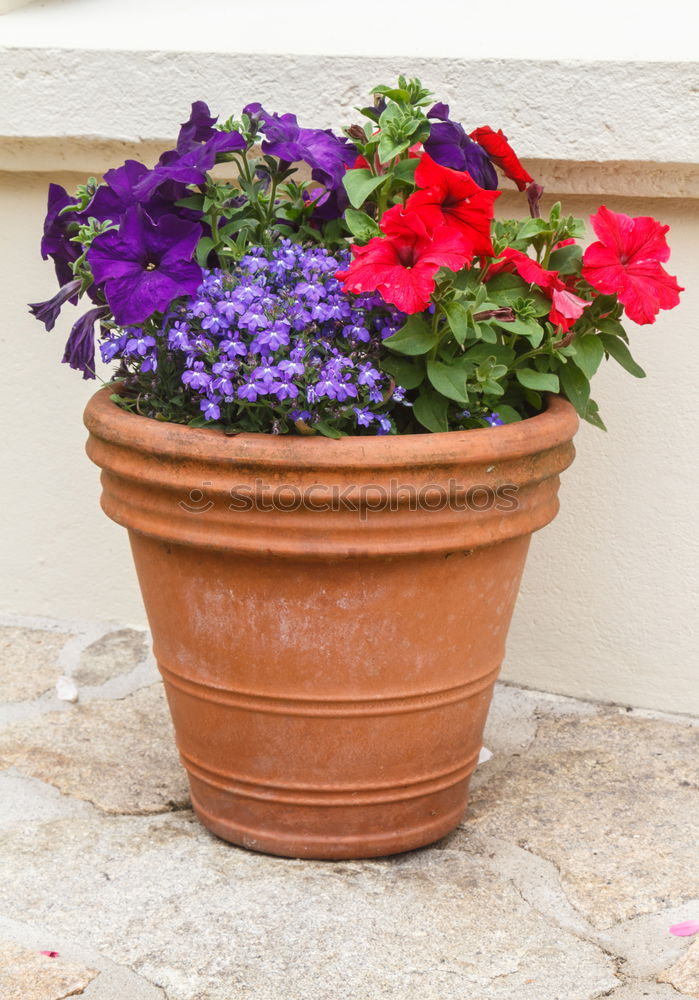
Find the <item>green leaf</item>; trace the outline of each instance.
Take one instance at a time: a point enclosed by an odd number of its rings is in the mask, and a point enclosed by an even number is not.
[[[601,338],[594,334],[583,335],[574,340],[575,352],[572,356],[572,360],[589,380],[593,377],[597,370],[604,355],[604,348]]]
[[[517,232],[517,240],[526,240],[538,235],[543,232],[550,229],[550,225],[548,221],[543,219],[537,218],[528,220],[520,226]]]
[[[448,302],[444,303],[444,309],[447,319],[450,328],[460,346],[463,346],[466,340],[473,336],[473,331],[470,326],[469,319],[469,313],[465,306],[457,301],[453,300]]]
[[[525,389],[524,396],[527,402],[537,411],[541,410],[542,406],[542,399],[540,394],[533,390]]]
[[[438,341],[440,336],[418,313],[409,317],[404,326],[382,343],[388,348],[400,354],[412,356],[425,355]]]
[[[201,211],[204,200],[204,196],[200,194],[190,195],[176,201],[174,206]]]
[[[502,272],[487,282],[488,297],[494,302],[501,305],[504,299],[507,302],[517,298],[526,297],[528,289],[527,285],[519,276],[506,272]]]
[[[460,403],[468,403],[468,395],[466,387],[466,377],[463,367],[449,365],[439,361],[429,360],[427,364],[427,373],[432,386],[440,393],[448,398]]]
[[[559,379],[555,374],[538,372],[530,368],[516,369],[515,375],[520,384],[526,388],[539,391],[549,391],[555,393],[559,391]]]
[[[453,280],[453,286],[458,291],[471,291],[480,285],[480,277],[479,272],[475,269],[463,269],[456,274]]]
[[[602,334],[601,337],[605,350],[626,370],[635,377],[640,378],[646,377],[646,373],[635,361],[631,355],[629,350],[625,343],[619,337],[607,334]]]
[[[488,358],[494,358],[495,363],[504,365],[509,368],[515,360],[515,353],[513,349],[504,345],[492,345],[485,343],[480,343],[468,349],[462,357],[476,364],[480,364],[488,360]]]
[[[579,368],[569,363],[560,368],[560,380],[563,391],[581,417],[585,418],[587,412],[590,389],[589,381]]]
[[[196,260],[200,267],[206,267],[208,256],[215,245],[213,240],[208,237],[202,237],[199,242],[196,249]]]
[[[374,88],[373,93],[381,95],[399,103],[410,103],[410,95],[407,90],[385,86],[378,86]]]
[[[551,301],[536,288],[531,288],[517,275],[504,272],[487,281],[486,286],[488,295],[488,299],[499,306],[511,306],[519,300],[523,299],[533,307],[534,315],[541,316],[549,313],[551,306]]]
[[[414,416],[421,425],[433,432],[442,432],[448,430],[447,412],[448,408],[448,400],[438,392],[431,389],[423,389],[418,396],[413,407]]]
[[[341,431],[334,427],[326,421],[321,420],[313,425],[323,436],[335,439],[339,439],[345,436]]]
[[[599,413],[598,406],[594,400],[589,399],[584,417],[586,421],[602,430],[606,431],[607,429]]]
[[[347,208],[345,212],[345,221],[353,236],[363,243],[368,242],[371,238],[382,235],[378,225],[367,213],[351,208]]]
[[[512,423],[521,421],[522,417],[514,408],[508,405],[497,405],[497,411],[501,418],[506,423]]]
[[[579,273],[582,259],[582,248],[577,245],[569,245],[560,248],[552,253],[549,260],[549,269],[555,270],[564,275],[570,274]]]
[[[526,319],[517,318],[513,321],[509,322],[497,320],[492,320],[496,325],[508,333],[525,337],[532,345],[535,348],[539,346],[544,336],[544,329],[534,318]]]
[[[414,183],[414,177],[417,166],[420,161],[418,158],[411,157],[400,161],[392,167],[391,172],[393,176],[402,181]]]
[[[397,384],[408,390],[415,388],[421,384],[424,380],[425,375],[423,363],[412,361],[405,357],[397,356],[390,356],[381,361],[381,368],[393,377]]]
[[[343,183],[351,204],[355,209],[359,209],[367,198],[386,180],[387,175],[374,176],[368,168],[359,168],[345,172],[343,179]]]
[[[624,328],[619,320],[609,318],[605,318],[598,321],[596,325],[597,328],[601,333],[614,335],[620,337],[626,342],[628,342],[628,337]]]
[[[479,338],[484,342],[490,344],[497,344],[498,340],[497,334],[489,322],[474,323],[474,329]]]

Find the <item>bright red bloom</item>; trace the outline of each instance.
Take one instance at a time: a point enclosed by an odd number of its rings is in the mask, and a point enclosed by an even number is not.
[[[529,284],[536,284],[551,298],[552,304],[548,319],[566,333],[590,303],[578,296],[568,287],[555,270],[547,270],[523,252],[507,247],[500,256],[503,260],[491,267],[487,276],[492,277],[502,271],[515,271]]]
[[[352,246],[354,259],[346,271],[337,273],[335,277],[344,282],[343,290],[358,293],[379,291],[383,298],[408,314],[424,311],[430,305],[430,297],[435,288],[434,276],[442,266],[457,271],[465,266],[469,252],[463,237],[454,228],[443,226],[431,231],[419,214],[406,211],[399,204],[384,214],[381,225],[386,237],[375,237],[365,247]]]
[[[484,149],[492,161],[504,172],[506,176],[514,181],[520,191],[524,191],[529,183],[533,182],[533,179],[525,169],[509,144],[502,130],[494,131],[490,126],[482,126],[470,133],[469,137]]]
[[[494,202],[501,192],[481,188],[468,173],[458,171],[439,165],[427,154],[423,152],[415,174],[415,181],[419,189],[407,199],[406,210],[419,212],[429,227],[434,228],[445,225],[455,229],[463,235],[469,247],[468,262],[476,255],[494,255],[490,236]]]
[[[591,219],[598,241],[588,247],[583,256],[582,276],[602,294],[615,294],[622,303],[629,318],[640,325],[653,323],[660,309],[671,309],[679,303],[679,293],[684,290],[660,263],[669,260],[670,250],[664,235],[670,229],[650,217],[630,217],[622,213],[615,213],[602,206]]]

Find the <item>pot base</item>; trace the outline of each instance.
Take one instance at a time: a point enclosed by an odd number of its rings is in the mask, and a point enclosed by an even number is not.
[[[236,816],[236,820],[222,815],[223,810],[218,802],[215,814],[202,806],[192,790],[192,803],[195,814],[204,826],[218,837],[228,842],[255,852],[282,857],[311,860],[355,860],[393,855],[424,847],[444,837],[458,826],[465,813],[468,796],[467,786],[465,800],[449,813],[440,815],[428,822],[395,832],[340,834],[336,836],[274,831],[268,828],[243,826],[237,819],[240,814],[240,803],[230,802],[230,812]]]

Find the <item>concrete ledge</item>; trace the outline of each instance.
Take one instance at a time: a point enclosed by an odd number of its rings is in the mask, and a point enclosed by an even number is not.
[[[474,127],[486,123],[505,129],[522,158],[560,161],[695,164],[699,162],[699,134],[692,124],[699,118],[699,63],[600,62],[340,56],[171,51],[110,51],[0,47],[0,92],[7,96],[0,106],[0,136],[19,138],[99,137],[132,143],[175,134],[193,99],[206,99],[216,114],[236,114],[247,101],[260,100],[272,110],[293,110],[303,123],[335,128],[357,117],[352,108],[365,101],[372,84],[394,78],[401,71],[419,76],[452,106],[453,115]]]
[[[525,166],[550,195],[587,195],[644,198],[668,198],[699,199],[699,164],[630,161],[586,162],[524,158]],[[44,174],[75,173],[82,177],[97,176],[131,158],[153,165],[162,151],[173,146],[175,132],[168,137],[156,140],[134,141],[95,136],[35,137],[0,137],[0,172]],[[504,180],[502,189],[515,191],[515,187]]]

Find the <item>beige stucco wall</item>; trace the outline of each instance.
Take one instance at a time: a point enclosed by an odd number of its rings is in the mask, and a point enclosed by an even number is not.
[[[498,93],[488,92],[488,110],[475,118],[508,128],[514,114],[521,121],[528,163],[546,183],[549,202],[559,191],[568,210],[585,216],[602,202],[631,214],[652,214],[671,225],[672,269],[687,288],[679,309],[662,315],[654,326],[632,330],[634,353],[650,375],[638,382],[611,363],[596,379],[595,392],[610,434],[584,426],[578,436],[578,459],[564,477],[559,519],[535,537],[512,631],[503,675],[520,683],[559,692],[699,715],[699,672],[695,630],[699,536],[694,512],[698,481],[694,407],[699,374],[696,319],[699,314],[699,213],[696,135],[674,146],[658,133],[663,114],[696,113],[696,66],[634,68],[629,79],[623,67],[604,66],[595,84],[598,109],[608,88],[610,128],[590,151],[596,130],[587,108],[585,154],[575,127],[575,68],[570,65],[542,69],[548,80],[565,82],[568,104],[537,94],[530,117],[517,102],[518,83],[532,75],[527,63],[517,63]],[[175,129],[190,101],[202,95],[227,114],[256,93],[282,111],[287,109],[279,73],[265,77],[265,59],[252,56],[245,85],[221,87],[219,55],[188,75],[186,55],[165,93],[166,63],[147,54],[122,54],[142,74],[150,66],[155,96],[140,92],[153,113],[151,130],[128,73],[111,123],[106,99],[99,98],[93,133],[71,105],[75,79],[65,68],[79,64],[73,52],[44,64],[37,52],[0,51],[0,79],[9,98],[0,111],[0,216],[4,234],[0,251],[0,292],[6,311],[0,333],[5,374],[1,399],[3,426],[3,571],[0,580],[0,614],[142,624],[144,619],[124,532],[101,515],[97,472],[85,458],[81,412],[93,386],[59,363],[69,326],[68,318],[49,334],[27,314],[25,302],[49,297],[54,287],[51,267],[40,260],[37,248],[49,178],[69,186],[134,151],[152,154],[152,139]],[[451,60],[448,68],[432,65],[428,82],[446,91],[462,115],[476,95],[468,62]],[[90,52],[80,64],[80,87],[95,81],[101,65],[113,84],[119,70]],[[337,64],[337,79],[373,80],[393,72],[346,62]],[[317,98],[296,61],[293,85],[308,122]],[[645,102],[649,132],[625,120],[624,107],[636,115],[638,94],[657,95],[654,107]],[[504,211],[523,211],[525,207],[514,195],[500,199]],[[564,126],[548,139],[554,103]],[[609,82],[631,80],[622,101]],[[593,79],[585,67],[578,68],[581,85]],[[37,107],[32,127],[26,126],[32,100]],[[129,132],[125,125],[133,113],[139,125]],[[345,91],[343,102],[354,104],[354,92]]]

